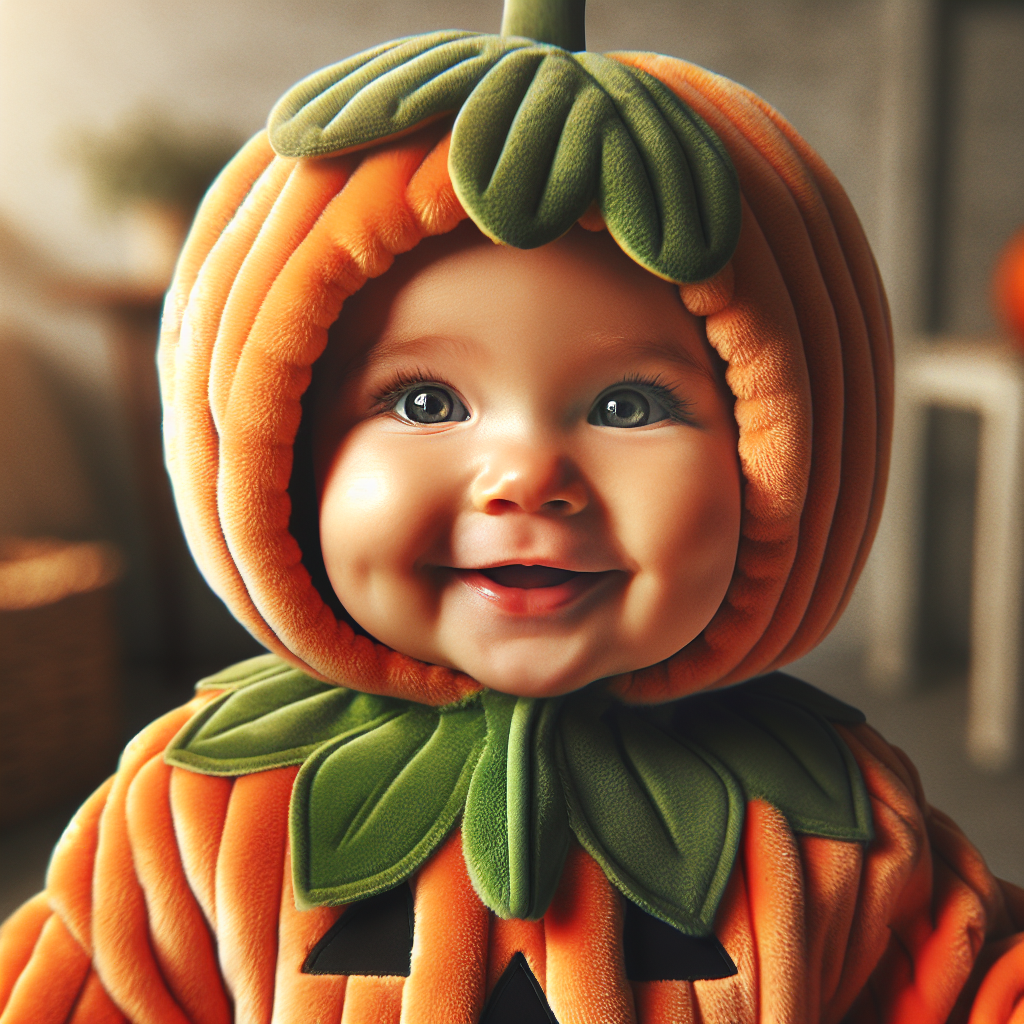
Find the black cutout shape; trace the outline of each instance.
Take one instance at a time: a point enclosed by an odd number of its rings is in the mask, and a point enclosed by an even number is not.
[[[626,903],[623,940],[626,975],[630,981],[711,980],[737,975],[738,971],[729,954],[715,936],[701,937],[687,936],[670,925],[648,914],[630,901]]]
[[[495,986],[479,1020],[479,1024],[559,1024],[548,1004],[544,993],[522,952],[516,952]]]
[[[302,973],[316,975],[409,976],[414,923],[412,893],[408,883],[403,883],[385,893],[351,904],[311,951],[302,966]]]

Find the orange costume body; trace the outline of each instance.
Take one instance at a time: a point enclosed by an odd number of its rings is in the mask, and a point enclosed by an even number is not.
[[[1024,981],[1024,893],[993,878],[978,853],[946,817],[925,805],[913,767],[866,726],[846,734],[868,785],[877,833],[871,846],[796,837],[773,807],[750,806],[741,851],[716,921],[716,932],[738,967],[737,976],[711,981],[628,982],[621,951],[622,900],[593,860],[578,847],[570,853],[555,900],[541,922],[502,920],[487,911],[470,886],[456,833],[414,878],[416,940],[409,977],[345,977],[302,974],[302,962],[343,908],[296,911],[290,880],[285,820],[295,769],[279,769],[232,780],[199,775],[164,764],[162,750],[193,709],[186,706],[153,723],[127,748],[118,775],[84,806],[55,851],[46,891],[27,903],[4,928],[0,993],[7,1022],[98,1024],[226,1024],[230,1022],[411,1022],[473,1021],[515,951],[523,951],[559,1021],[651,1024],[789,1022],[1012,1022],[1020,1020]]]
[[[560,1024],[862,1022],[1024,1024],[1024,892],[996,879],[954,824],[927,804],[912,765],[866,725],[836,725],[863,778],[875,836],[866,844],[800,833],[768,800],[748,799],[736,858],[714,917],[714,933],[737,968],[732,976],[696,981],[630,979],[623,951],[624,898],[597,861],[573,839],[552,899],[539,920],[499,917],[481,901],[470,879],[457,824],[409,878],[415,908],[408,975],[310,974],[302,965],[346,908],[335,904],[296,909],[288,817],[298,764],[224,777],[170,765],[163,753],[189,720],[216,696],[215,688],[151,725],[128,746],[116,775],[82,807],[55,851],[45,891],[20,909],[0,931],[0,1024],[314,1024],[474,1024],[514,956],[521,952]],[[399,137],[317,161],[276,156],[261,134],[229,165],[203,204],[168,299],[160,353],[168,463],[186,535],[205,576],[248,629],[276,655],[318,680],[440,708],[473,698],[480,685],[457,671],[419,662],[356,633],[330,610],[314,587],[291,529],[293,452],[306,388],[345,298],[425,237],[451,231],[467,214],[449,175],[450,123],[441,121]],[[605,690],[624,706],[654,705],[767,673],[813,648],[839,617],[866,558],[881,509],[891,426],[891,343],[883,293],[866,241],[843,191],[815,154],[772,109],[735,84],[673,58],[621,53],[612,59],[653,75],[710,125],[732,158],[742,194],[742,226],[732,259],[709,279],[679,286],[687,310],[706,319],[708,340],[725,362],[736,415],[745,488],[740,545],[733,582],[719,611],[697,639],[664,663],[610,679]],[[602,229],[602,215],[592,206],[580,220],[591,230]]]

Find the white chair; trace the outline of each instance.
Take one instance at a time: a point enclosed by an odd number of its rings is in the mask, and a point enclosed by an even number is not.
[[[1022,461],[1024,457],[1024,357],[1004,343],[957,340],[946,340],[909,346],[900,353],[897,366],[894,448],[886,510],[874,559],[874,587],[867,670],[880,688],[893,691],[905,688],[913,678],[916,628],[920,588],[926,410],[931,405],[971,410],[980,416],[980,425],[971,600],[969,699],[966,748],[977,765],[997,770],[1008,766],[1016,755],[1020,658],[1022,539],[1024,508],[1022,497]]]

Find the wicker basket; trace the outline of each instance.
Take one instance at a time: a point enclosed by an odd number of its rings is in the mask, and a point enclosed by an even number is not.
[[[82,796],[114,768],[120,743],[120,692],[118,683],[113,588],[120,571],[120,558],[110,545],[39,540],[0,540],[0,827]]]

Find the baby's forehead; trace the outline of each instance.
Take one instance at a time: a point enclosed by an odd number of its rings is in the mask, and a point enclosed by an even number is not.
[[[717,384],[721,376],[717,373],[719,358],[707,342],[702,319],[698,319],[698,338],[642,333],[632,336],[610,333],[589,334],[584,345],[571,344],[567,339],[555,339],[546,351],[549,361],[576,365],[583,377],[590,371],[601,372],[604,367],[642,365],[648,363],[668,364],[681,373],[700,375]],[[460,361],[478,358],[481,346],[479,339],[463,333],[388,332],[371,343],[352,367],[362,369],[414,364],[427,364],[439,358],[448,363],[458,365]]]
[[[544,337],[552,354],[588,363],[601,359],[645,356],[666,359],[706,372],[712,362],[702,320],[687,312],[675,285],[654,276],[631,260],[606,232],[589,232],[577,227],[561,239],[534,250],[519,250],[491,243],[471,224],[439,238],[429,239],[398,259],[387,273],[368,282],[349,298],[330,334],[336,362],[350,369],[369,360],[379,363],[438,353],[449,355],[471,352],[483,336],[515,348],[524,335]]]

